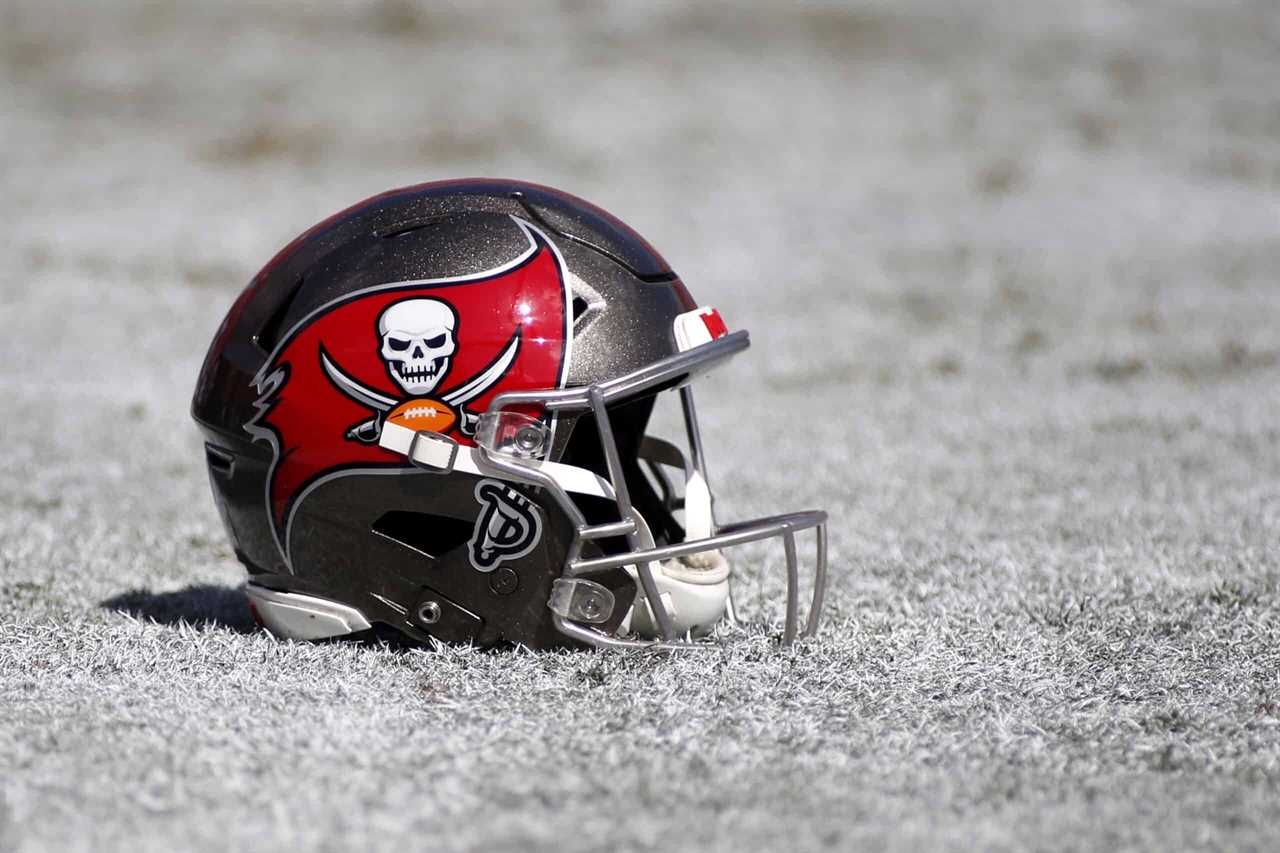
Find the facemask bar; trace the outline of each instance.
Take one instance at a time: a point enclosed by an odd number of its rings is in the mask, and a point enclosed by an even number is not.
[[[552,413],[593,413],[620,517],[620,521],[590,526],[565,489],[534,460],[519,459],[478,444],[476,462],[483,472],[545,488],[563,509],[575,528],[565,571],[557,586],[579,584],[588,597],[604,589],[584,576],[633,565],[662,640],[634,640],[607,635],[567,616],[563,608],[553,614],[554,625],[568,636],[599,647],[691,648],[702,644],[680,641],[653,578],[660,561],[781,536],[787,565],[787,598],[783,645],[790,645],[798,636],[809,637],[817,632],[826,586],[826,512],[814,510],[771,516],[725,526],[707,537],[658,548],[631,501],[607,406],[673,384],[683,384],[680,389],[693,467],[705,479],[704,457],[689,379],[750,346],[747,331],[738,331],[653,363],[637,371],[606,382],[571,389],[507,392],[493,399],[489,413],[533,405]],[[803,633],[799,629],[799,575],[795,534],[812,528],[817,532],[813,592]],[[584,542],[626,536],[630,552],[582,560],[581,553]],[[553,597],[553,602],[569,599],[574,591],[561,588]]]

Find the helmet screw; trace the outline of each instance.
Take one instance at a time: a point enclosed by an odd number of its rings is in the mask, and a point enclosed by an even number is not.
[[[442,611],[439,603],[433,600],[429,600],[422,603],[419,607],[417,612],[418,620],[423,623],[428,625],[437,623],[441,617]]]
[[[541,448],[542,440],[542,435],[538,429],[526,426],[517,431],[515,439],[516,445],[519,451],[525,454],[533,455]]]
[[[594,620],[600,616],[603,612],[603,604],[599,597],[592,595],[587,595],[582,598],[580,604],[581,612],[584,617]]]
[[[490,587],[493,592],[499,595],[507,595],[512,593],[518,588],[519,580],[517,573],[509,567],[501,567],[490,574]]]

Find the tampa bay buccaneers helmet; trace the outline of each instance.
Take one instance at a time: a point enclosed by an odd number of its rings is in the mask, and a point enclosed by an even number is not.
[[[513,181],[459,180],[412,186],[370,198],[312,227],[278,253],[239,295],[215,336],[194,390],[193,415],[203,433],[212,491],[235,552],[249,571],[248,594],[256,618],[278,636],[317,639],[393,628],[415,641],[553,646],[666,647],[694,644],[732,610],[725,548],[774,536],[783,539],[788,589],[783,642],[817,630],[825,582],[825,512],[809,510],[720,526],[716,521],[691,387],[694,378],[748,347],[747,331],[730,331],[716,309],[698,305],[660,255],[618,219],[578,198],[549,188]],[[685,448],[645,432],[657,395],[678,393],[685,424]],[[813,596],[801,628],[796,534],[810,528],[816,537]]]

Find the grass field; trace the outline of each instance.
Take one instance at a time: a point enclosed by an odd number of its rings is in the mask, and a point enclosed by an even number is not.
[[[1280,844],[1280,285],[1280,16],[1271,2],[729,4],[461,4],[436,10],[403,1],[347,2],[304,13],[290,3],[7,2],[0,7],[0,815],[0,850],[379,850],[1274,849]],[[750,624],[701,656],[495,653],[279,643],[252,626],[210,497],[187,401],[208,340],[237,291],[277,247],[326,214],[389,186],[477,173],[559,185],[615,211],[658,245],[696,295],[753,333],[753,349],[700,392],[721,518],[816,506],[830,510],[833,584],[824,635],[792,650],[777,651],[781,553],[741,551],[739,595]]]

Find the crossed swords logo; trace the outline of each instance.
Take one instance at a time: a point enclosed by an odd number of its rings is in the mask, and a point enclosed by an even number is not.
[[[323,368],[328,378],[341,393],[363,406],[377,413],[374,417],[353,426],[346,433],[346,439],[370,444],[378,442],[384,417],[399,405],[415,397],[395,398],[361,383],[344,370],[322,349],[320,354]],[[454,389],[439,396],[439,400],[458,412],[458,429],[466,436],[473,435],[480,415],[466,409],[465,404],[483,395],[495,385],[510,368],[518,353],[522,330],[518,326],[511,338],[497,358],[481,371]],[[431,402],[431,397],[420,397],[425,402]]]

